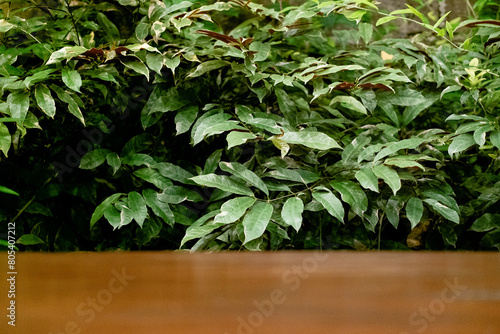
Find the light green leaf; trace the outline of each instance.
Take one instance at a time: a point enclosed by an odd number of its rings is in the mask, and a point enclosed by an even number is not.
[[[172,180],[180,182],[186,184],[192,184],[194,183],[188,179],[194,176],[193,174],[178,166],[171,163],[164,162],[160,162],[151,167],[158,169],[162,175]]]
[[[344,208],[340,200],[328,189],[324,188],[319,191],[313,191],[312,195],[314,199],[321,203],[324,208],[329,212],[329,214],[338,219],[339,221],[344,222],[344,218],[345,214]]]
[[[407,217],[411,224],[411,229],[413,229],[420,221],[423,215],[423,209],[424,211],[423,203],[421,199],[416,197],[411,197],[406,204],[406,213]]]
[[[442,98],[445,94],[450,93],[456,91],[458,91],[462,89],[462,86],[455,85],[449,86],[442,91],[440,97],[441,100]]]
[[[490,140],[493,145],[500,150],[500,131],[496,130],[490,134]]]
[[[282,208],[281,215],[282,218],[286,224],[291,226],[298,232],[302,224],[302,215],[304,208],[303,202],[300,198],[296,197],[291,197],[284,203]]]
[[[392,190],[394,194],[395,196],[397,192],[401,187],[401,181],[399,176],[397,172],[394,170],[384,165],[373,166],[372,169],[373,173],[379,178],[383,180]]]
[[[254,193],[246,186],[229,178],[229,177],[222,175],[210,174],[205,175],[200,175],[189,178],[200,185],[211,187],[236,194],[254,197]]]
[[[453,139],[453,142],[449,145],[448,150],[449,156],[453,157],[455,153],[459,153],[463,151],[476,144],[475,139],[474,141],[474,136],[469,134],[461,134]]]
[[[423,201],[428,204],[443,217],[455,223],[459,224],[460,220],[459,213],[451,208],[434,199],[428,198],[427,198]]]
[[[155,215],[163,219],[163,221],[173,227],[175,221],[174,216],[168,204],[163,202],[158,199],[158,193],[151,189],[145,189],[142,193],[144,199],[147,206],[151,208]]]
[[[70,68],[64,67],[62,70],[62,80],[67,87],[75,91],[80,93],[80,88],[82,85],[82,80],[80,75],[78,71],[69,69]]]
[[[120,60],[124,66],[131,69],[137,73],[145,76],[148,81],[149,79],[149,70],[148,68],[143,62],[139,61],[132,61]]]
[[[473,135],[474,139],[477,144],[477,145],[482,146],[485,144],[486,140],[486,133],[491,131],[495,129],[494,128],[493,126],[488,124],[489,125],[486,125],[482,126],[474,131]]]
[[[204,62],[197,66],[197,68],[191,73],[187,76],[193,78],[198,77],[204,74],[209,72],[220,68],[223,67],[231,65],[231,63],[227,61],[221,60],[210,60]]]
[[[12,139],[8,128],[4,123],[0,123],[0,150],[4,153],[7,158],[8,156],[8,152],[10,148]]]
[[[121,162],[119,157],[117,153],[111,152],[106,156],[106,160],[109,166],[111,166],[113,170],[113,175],[116,173],[121,166]]]
[[[257,137],[256,135],[248,132],[239,132],[233,131],[228,134],[226,138],[228,145],[228,149],[232,148],[232,147],[241,145],[245,143],[249,140],[253,139]]]
[[[288,143],[279,137],[274,136],[270,138],[275,147],[279,149],[281,154],[280,155],[282,159],[287,155],[290,149],[290,147]]]
[[[134,154],[130,154],[126,156],[121,158],[121,163],[124,164],[132,166],[139,166],[144,165],[149,167],[151,166],[155,166],[157,163],[152,157],[146,154],[136,153]]]
[[[373,28],[372,24],[363,22],[360,22],[358,26],[358,29],[362,38],[366,45],[367,44],[371,41],[371,40],[373,33]]]
[[[368,199],[364,191],[355,183],[351,181],[331,181],[330,184],[334,190],[338,191],[341,195],[342,200],[350,205],[353,211],[361,217],[362,217],[364,212],[368,209]]]
[[[337,103],[340,103],[344,108],[352,110],[366,115],[367,111],[363,104],[360,102],[355,98],[351,96],[336,96],[330,103],[330,105]]]
[[[24,245],[28,245],[45,244],[45,242],[36,235],[34,234],[25,234],[23,235],[17,239],[16,243]]]
[[[108,154],[112,152],[111,151],[107,149],[96,149],[89,152],[82,157],[79,168],[84,169],[93,169],[99,166],[104,163]]]
[[[68,60],[79,55],[83,53],[88,50],[85,47],[77,46],[70,47],[66,46],[68,47],[63,47],[63,48],[52,53],[49,59],[46,64],[50,64],[59,62],[63,60]]]
[[[146,63],[149,68],[154,71],[160,75],[161,75],[161,70],[163,66],[163,62],[164,56],[161,54],[153,52],[149,52],[146,56]]]
[[[327,150],[335,148],[341,148],[339,144],[333,139],[327,135],[321,132],[305,131],[298,132],[288,132],[283,135],[279,139],[290,144],[298,144],[315,149],[323,150]]]
[[[194,105],[190,105],[177,112],[174,121],[176,125],[176,131],[177,131],[176,135],[184,133],[188,131],[196,119],[199,110],[198,106]]]
[[[249,197],[236,197],[238,198],[231,199],[224,203],[221,207],[221,212],[214,217],[214,223],[220,223],[227,224],[235,222],[243,216],[248,208],[250,208],[254,203],[256,199]]]
[[[21,196],[18,193],[11,189],[4,186],[0,186],[0,192],[3,193],[9,194],[17,196]]]
[[[186,200],[190,201],[195,202],[203,201],[203,197],[200,196],[196,191],[179,186],[170,186],[162,190],[162,193],[158,194],[158,199],[163,202],[171,204],[178,204]]]
[[[175,69],[179,66],[180,62],[180,56],[175,56],[175,57],[171,59],[167,58],[164,59],[164,62],[165,66],[169,68],[175,76]]]
[[[27,115],[29,107],[29,93],[21,91],[16,91],[10,93],[7,98],[7,104],[9,105],[10,113],[11,117],[20,120],[21,124],[25,119]]]
[[[390,158],[392,159],[387,159],[384,161],[384,165],[397,166],[395,167],[404,168],[418,168],[424,171],[426,171],[425,170],[424,166],[417,162],[413,160]]]
[[[376,25],[377,26],[378,26],[391,21],[395,19],[397,19],[397,17],[395,16],[385,16],[377,20]]]
[[[123,195],[125,194],[122,193],[115,193],[107,198],[98,206],[97,207],[92,215],[90,223],[90,228],[92,228],[95,223],[103,216],[105,210],[113,204]]]
[[[209,234],[213,231],[221,226],[226,225],[223,223],[210,223],[204,224],[209,220],[215,216],[220,213],[220,210],[215,210],[201,217],[186,229],[186,232],[181,242],[180,247],[182,247],[186,242],[194,239],[201,238]]]
[[[133,191],[128,194],[128,204],[131,211],[134,219],[138,224],[141,228],[142,228],[145,218],[146,220],[147,214],[147,210],[146,203],[144,199],[140,194],[135,191]]]
[[[403,206],[403,202],[394,197],[396,196],[391,196],[391,198],[389,198],[385,207],[385,213],[387,218],[391,224],[392,225],[397,229],[399,224],[400,216],[400,211]]]
[[[220,162],[219,166],[222,170],[230,173],[246,181],[257,188],[264,192],[269,197],[269,192],[267,187],[261,179],[252,171],[248,169],[243,165],[237,162]]]
[[[48,87],[47,88],[44,84],[40,84],[35,87],[35,98],[38,105],[43,112],[48,116],[52,118],[54,118],[54,117],[56,110],[55,102],[52,96]]]
[[[249,46],[249,50],[252,51],[257,52],[254,56],[254,61],[263,61],[267,59],[271,51],[271,47],[270,43],[265,43],[257,41],[253,41]]]
[[[273,207],[271,204],[264,202],[259,202],[254,204],[250,210],[245,216],[242,223],[244,230],[245,239],[244,244],[259,237],[264,233],[272,215],[273,211]]]
[[[359,135],[361,136],[356,137],[350,144],[345,147],[342,153],[342,159],[343,163],[347,163],[351,158],[357,157],[359,153],[363,150],[366,145],[370,143],[371,139],[371,138],[363,135]]]
[[[366,167],[356,172],[355,177],[363,188],[372,190],[373,191],[378,193],[379,191],[378,183],[378,179],[376,175],[374,173],[371,168],[367,167]]]
[[[404,149],[415,149],[423,143],[429,140],[420,138],[419,138],[409,138],[411,139],[406,139],[391,143],[390,143],[375,156],[374,161],[375,162],[385,157]]]
[[[10,23],[4,19],[1,19],[0,22],[0,32],[4,33],[8,31],[14,27],[15,27],[15,25]]]
[[[320,179],[319,175],[313,172],[300,169],[295,169],[295,170],[283,168],[277,168],[270,171],[263,176],[272,177],[276,179],[283,180],[298,182],[306,184],[314,182]]]

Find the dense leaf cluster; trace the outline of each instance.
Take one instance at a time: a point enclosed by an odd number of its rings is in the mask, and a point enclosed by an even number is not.
[[[61,1],[3,3],[0,27],[0,106],[1,193],[0,220],[16,221],[19,247],[48,250],[165,249],[217,250],[222,249],[274,250],[281,249],[500,249],[500,181],[499,68],[500,22],[492,19],[446,21],[447,15],[433,19],[412,6],[388,14],[380,11],[372,0],[313,0],[294,7],[281,2],[268,6],[256,2],[167,0]],[[418,23],[424,32],[409,39],[388,38],[392,23],[405,19]],[[484,1],[477,2],[477,14],[490,9]]]

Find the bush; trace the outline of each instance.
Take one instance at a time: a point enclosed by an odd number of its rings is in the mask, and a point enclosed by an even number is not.
[[[0,140],[2,180],[0,218],[16,222],[19,246],[24,249],[55,251],[125,249],[262,250],[293,249],[500,249],[500,213],[495,205],[500,199],[500,127],[498,123],[500,22],[493,20],[446,21],[446,16],[433,20],[411,6],[386,15],[370,0],[308,1],[296,7],[280,2],[270,6],[237,0],[225,2],[157,1],[120,0],[116,1],[55,1],[37,7],[4,8],[0,28],[2,41],[0,61]],[[387,26],[397,20],[413,20],[425,31],[409,39],[387,39]],[[492,10],[478,1],[481,11]]]

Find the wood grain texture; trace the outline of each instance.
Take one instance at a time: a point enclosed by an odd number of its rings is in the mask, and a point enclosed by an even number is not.
[[[434,333],[500,334],[500,253],[359,252],[323,252],[207,253],[191,254],[171,252],[133,252],[129,253],[79,253],[61,254],[17,253],[16,309],[17,313],[15,332],[3,317],[1,333],[208,333],[227,334],[278,333],[381,333],[385,334]],[[8,289],[4,279],[0,285],[3,295]]]

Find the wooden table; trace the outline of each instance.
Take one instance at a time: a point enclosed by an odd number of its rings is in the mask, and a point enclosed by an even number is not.
[[[434,333],[500,334],[500,253],[368,252],[336,252],[206,253],[190,254],[175,252],[77,253],[61,254],[17,253],[15,285],[16,327],[8,326],[6,317],[8,302],[3,302],[1,333],[58,334],[94,333],[98,334],[187,333],[205,334],[300,333],[381,333],[385,334]],[[10,287],[5,278],[0,285],[3,301]]]

